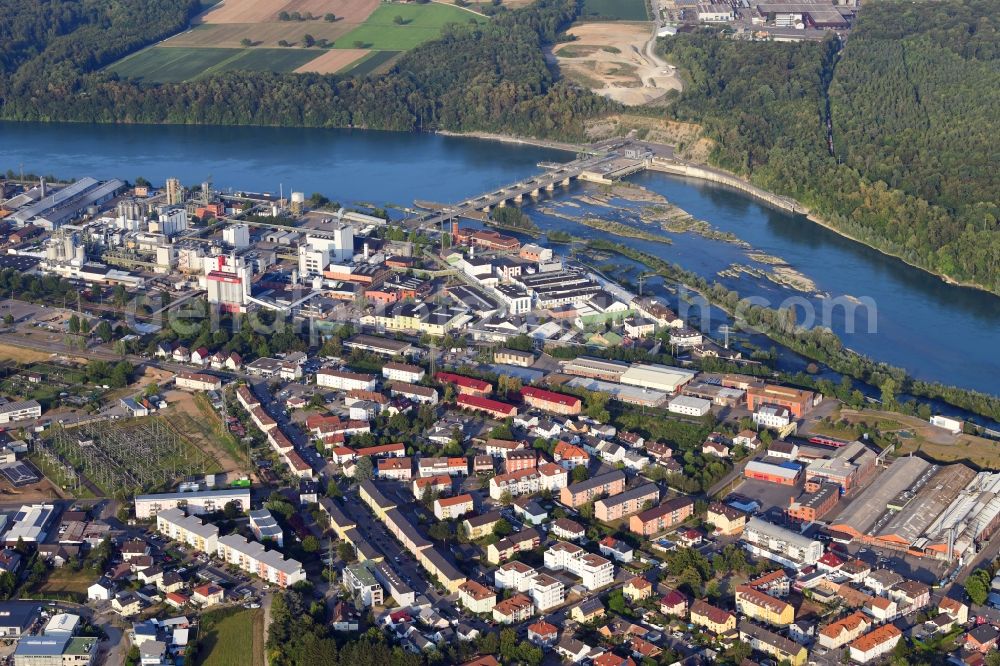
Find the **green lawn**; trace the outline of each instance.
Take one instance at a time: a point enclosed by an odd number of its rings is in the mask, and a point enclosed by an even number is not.
[[[225,609],[206,613],[202,617],[198,654],[196,662],[200,666],[252,666],[263,662],[263,646],[254,629],[262,630],[262,610],[241,610]]]
[[[448,23],[466,23],[470,20],[485,21],[486,18],[455,6],[432,3],[426,4],[381,4],[362,25],[336,40],[336,48],[358,48],[354,45],[358,42],[364,44],[363,48],[394,51],[402,51],[409,50],[438,36],[443,26]],[[394,19],[398,16],[402,18],[403,24],[397,24]]]
[[[357,77],[362,77],[370,74],[400,53],[397,51],[374,51],[341,70],[336,74]]]
[[[152,82],[176,82],[190,80],[217,73],[236,70],[290,72],[321,54],[321,50],[309,49],[242,49],[195,47],[174,47],[156,46],[141,51],[110,66],[111,70],[126,78],[134,78]]]
[[[600,18],[633,21],[649,21],[645,0],[584,0],[581,18]]]

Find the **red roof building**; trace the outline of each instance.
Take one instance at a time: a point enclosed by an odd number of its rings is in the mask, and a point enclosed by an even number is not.
[[[521,389],[521,395],[527,405],[546,411],[566,415],[576,415],[581,413],[582,401],[577,397],[546,390],[530,386]]]
[[[495,418],[502,419],[515,416],[517,413],[517,408],[512,405],[498,401],[485,398],[475,395],[462,394],[457,397],[456,404],[460,407],[474,411],[485,413]]]
[[[492,385],[486,381],[453,373],[443,372],[439,372],[435,374],[435,378],[439,383],[452,384],[460,394],[471,395],[486,396],[492,392]]]

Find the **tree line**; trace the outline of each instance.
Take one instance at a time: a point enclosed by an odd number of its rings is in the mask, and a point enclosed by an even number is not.
[[[13,71],[5,71],[0,87],[0,113],[4,119],[31,121],[54,120],[112,123],[236,124],[371,128],[390,130],[429,130],[480,131],[582,138],[582,119],[606,112],[615,105],[578,87],[559,81],[546,63],[542,47],[577,16],[578,7],[572,0],[543,0],[522,9],[500,12],[488,23],[448,24],[439,38],[406,53],[388,73],[376,77],[354,78],[331,75],[236,71],[187,82],[161,84],[124,80],[99,68],[116,58],[161,37],[169,25],[178,30],[186,10],[167,0],[157,0],[152,13],[166,12],[172,19],[151,23],[135,19],[134,29],[115,19],[107,29],[115,49],[103,44],[106,34],[94,35],[89,22],[80,18],[63,38],[72,47],[60,48],[60,40],[42,44],[36,58],[29,51],[11,59]],[[45,18],[25,16],[35,9],[4,0],[16,18],[18,37],[30,40]]]
[[[670,110],[676,119],[700,123],[715,143],[711,159],[715,164],[749,178],[758,186],[797,198],[835,228],[924,269],[1000,293],[1000,208],[995,136],[1000,135],[1000,71],[997,67],[1000,45],[992,0],[963,0],[910,4],[893,0],[866,5],[845,48],[834,35],[822,43],[755,43],[723,39],[711,28],[660,40],[665,53],[685,73],[686,85]],[[828,102],[833,146],[831,155],[826,129]]]

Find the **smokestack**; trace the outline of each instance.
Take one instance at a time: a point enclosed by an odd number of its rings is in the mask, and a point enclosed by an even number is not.
[[[364,245],[363,255],[366,262],[369,260],[369,246],[368,242],[365,242]]]
[[[47,185],[44,177],[40,179],[40,199],[44,199],[46,197],[47,189]]]

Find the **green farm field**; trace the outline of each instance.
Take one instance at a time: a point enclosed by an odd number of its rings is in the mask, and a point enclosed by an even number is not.
[[[593,20],[598,18],[629,21],[649,21],[645,0],[584,0],[582,12],[580,18]]]
[[[364,48],[389,51],[407,51],[438,36],[446,23],[466,23],[470,20],[487,21],[486,17],[474,12],[454,6],[435,3],[426,4],[384,4],[379,6],[364,23],[337,40],[336,48],[357,48],[356,43],[362,43]],[[402,18],[403,23],[399,24],[394,21],[397,16]]]
[[[338,72],[338,74],[356,77],[362,77],[370,74],[390,61],[400,53],[396,51],[375,51]]]
[[[181,82],[232,70],[270,71],[282,73],[293,71],[321,54],[321,49],[237,49],[198,47],[174,47],[156,46],[144,50],[115,63],[109,68],[123,78],[132,78],[150,82]]]

